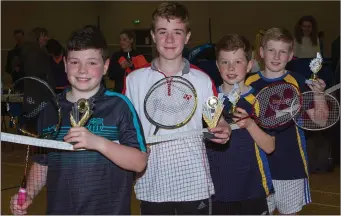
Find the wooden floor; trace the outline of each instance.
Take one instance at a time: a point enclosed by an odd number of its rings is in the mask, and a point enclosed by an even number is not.
[[[310,183],[313,203],[305,207],[301,213],[305,215],[340,215],[340,169],[336,167],[335,172],[314,174],[311,175]],[[1,197],[1,215],[10,214],[9,206],[10,198],[17,192],[18,188],[3,190],[3,189],[18,185],[22,176],[24,167],[23,166],[23,159],[13,154],[9,157],[8,154],[2,154],[1,173],[1,186],[2,190]],[[45,212],[46,201],[45,196],[45,191],[42,191],[40,195],[38,195],[29,210],[29,214],[44,214]],[[132,201],[132,214],[139,214],[139,203],[133,196]]]

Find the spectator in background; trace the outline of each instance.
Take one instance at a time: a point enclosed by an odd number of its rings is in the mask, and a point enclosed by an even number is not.
[[[12,79],[12,82],[14,82],[18,79],[24,76],[23,72],[24,71],[20,69],[20,63],[19,59],[20,55],[20,47],[22,43],[23,45],[24,39],[24,31],[21,29],[16,29],[15,31],[14,29],[13,35],[15,40],[15,44],[14,48],[9,51],[8,51],[6,64],[5,68],[6,72],[10,74]]]
[[[263,60],[260,55],[260,50],[261,42],[262,38],[266,31],[266,29],[260,29],[256,36],[255,41],[252,48],[252,58],[253,62],[251,72],[257,72],[264,69],[264,64]]]
[[[53,76],[56,86],[56,92],[58,93],[60,92],[69,85],[69,81],[68,81],[66,72],[65,71],[65,67],[63,59],[65,55],[64,49],[63,47],[57,40],[53,39],[49,39],[47,42],[46,47],[47,51],[50,56],[50,63]]]
[[[318,33],[317,23],[314,17],[312,16],[302,16],[298,21],[295,27],[295,43],[294,56],[298,58],[315,58],[317,52],[320,52],[320,46],[319,42]]]
[[[55,84],[51,70],[49,56],[45,47],[48,40],[48,31],[44,28],[38,27],[33,29],[33,30],[29,36],[28,41],[23,44],[21,50],[20,60],[25,74],[25,76],[34,76],[42,79],[48,82],[51,87],[55,89]]]
[[[120,34],[120,50],[112,55],[110,59],[110,64],[108,70],[108,75],[110,79],[115,81],[114,91],[121,93],[123,91],[125,79],[128,74],[132,71],[141,67],[148,63],[144,56],[134,48],[134,42],[135,40],[134,33],[130,31],[122,31]]]

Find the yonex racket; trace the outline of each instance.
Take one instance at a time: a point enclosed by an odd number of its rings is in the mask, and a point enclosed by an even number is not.
[[[10,120],[17,130],[20,135],[33,137],[36,138],[47,139],[53,136],[59,128],[61,120],[61,111],[57,97],[52,88],[43,80],[36,77],[23,77],[14,82],[8,92],[5,98],[7,111],[10,116]],[[30,153],[30,146],[28,145],[26,150],[23,154],[25,159],[25,163],[24,176],[19,191],[17,203],[20,206],[24,204],[26,200],[26,185],[27,171]],[[41,131],[41,119],[49,117],[51,126],[49,130]]]
[[[155,130],[153,134],[155,136],[160,128],[165,129],[174,129],[179,128],[183,126],[188,123],[195,112],[197,107],[197,94],[195,89],[193,85],[186,79],[182,77],[178,76],[173,76],[169,77],[166,77],[160,80],[153,85],[147,93],[144,102],[144,111],[147,118],[152,124],[156,126]]]

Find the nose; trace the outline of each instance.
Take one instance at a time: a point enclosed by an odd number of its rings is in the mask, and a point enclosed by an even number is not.
[[[230,71],[234,71],[235,67],[236,66],[232,63],[228,63],[227,66],[228,70]]]
[[[275,52],[274,55],[274,59],[278,60],[279,58],[280,60],[280,52]]]
[[[77,71],[81,74],[83,74],[87,73],[87,68],[86,64],[80,64],[79,71]]]
[[[166,37],[166,41],[167,43],[171,43],[174,42],[174,38],[173,34],[168,34],[167,32]]]

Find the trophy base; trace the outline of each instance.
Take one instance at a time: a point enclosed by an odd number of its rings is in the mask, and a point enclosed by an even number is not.
[[[204,139],[213,139],[218,137],[215,137],[214,133],[208,132],[203,132],[203,135]]]

